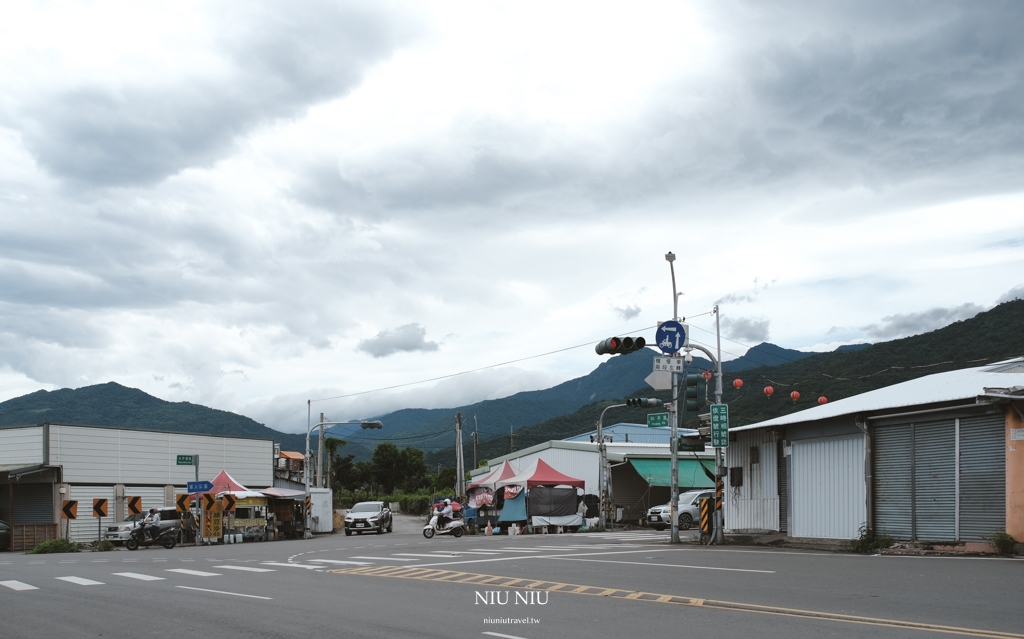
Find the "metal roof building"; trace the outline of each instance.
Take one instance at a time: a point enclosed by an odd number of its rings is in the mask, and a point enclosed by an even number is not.
[[[990,365],[930,375],[752,425],[732,429],[725,463],[729,467],[725,504],[726,531],[783,531],[794,537],[852,539],[862,526],[905,540],[944,543],[981,542],[1001,527],[1018,539],[1024,538],[1024,359],[1019,358]]]

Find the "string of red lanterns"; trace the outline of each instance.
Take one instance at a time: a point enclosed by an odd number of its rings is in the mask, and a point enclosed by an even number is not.
[[[769,385],[763,389],[764,395],[770,399],[774,392],[773,386]],[[744,384],[743,380],[739,378],[735,378],[733,381],[733,385],[736,390],[740,390]],[[800,399],[801,395],[798,391],[794,390],[790,393],[791,400],[795,403]],[[820,406],[825,404],[829,401],[826,396],[822,395],[818,397],[817,402]],[[711,375],[710,371],[705,371],[703,374],[706,380],[710,379]]]

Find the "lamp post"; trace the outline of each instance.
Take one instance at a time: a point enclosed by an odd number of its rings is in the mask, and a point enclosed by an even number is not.
[[[613,408],[627,407],[627,404],[614,404],[605,408],[600,415],[597,424],[597,433],[599,456],[599,465],[598,488],[602,521],[604,524],[606,517],[606,496],[607,480],[606,476],[607,470],[606,445],[603,436],[603,419],[606,412]]]
[[[310,437],[312,430],[318,427],[321,429],[320,436],[322,441],[325,426],[336,425],[353,425],[358,424],[364,429],[379,429],[383,428],[383,423],[377,420],[357,421],[342,421],[338,422],[330,421],[324,421],[322,413],[321,416],[321,421],[317,424],[308,425],[305,443],[305,460],[303,469],[303,473],[306,499],[310,499],[309,468],[312,457],[310,447]],[[304,529],[304,538],[309,540],[312,536],[311,529],[311,513],[304,509],[305,514],[304,519],[305,524]],[[320,459],[318,456],[318,464]]]

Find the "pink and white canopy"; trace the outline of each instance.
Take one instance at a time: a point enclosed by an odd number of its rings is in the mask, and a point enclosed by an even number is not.
[[[513,477],[496,481],[495,485],[499,487],[509,485],[517,485],[529,488],[536,486],[553,486],[562,485],[585,489],[585,480],[571,477],[556,470],[541,459],[537,459],[525,470]]]
[[[479,479],[472,482],[467,486],[467,490],[478,488],[488,488],[494,491],[496,482],[515,476],[519,471],[507,461],[503,461],[502,465]]]

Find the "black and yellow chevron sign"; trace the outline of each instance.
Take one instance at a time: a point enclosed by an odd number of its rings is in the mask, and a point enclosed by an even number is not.
[[[142,498],[139,496],[127,496],[125,497],[127,508],[130,514],[135,515],[141,514],[142,510]]]
[[[108,513],[108,499],[93,498],[93,516],[99,518],[106,517]]]
[[[70,520],[77,519],[77,511],[78,501],[74,500],[63,500],[61,510],[62,518]]]

